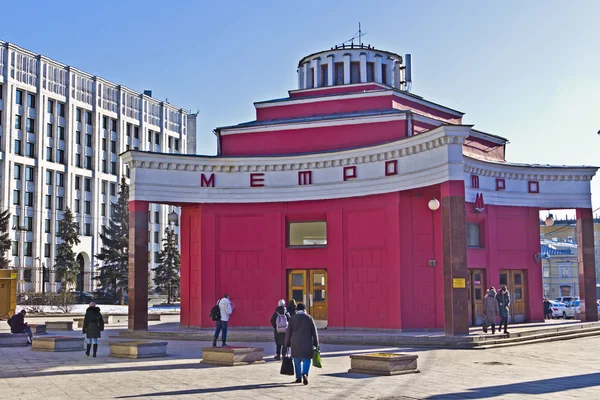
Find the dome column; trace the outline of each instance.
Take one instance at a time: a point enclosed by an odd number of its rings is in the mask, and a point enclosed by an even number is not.
[[[351,80],[351,62],[350,57],[351,57],[350,53],[346,53],[343,57],[344,57],[344,84],[350,84]]]
[[[313,71],[313,87],[320,87],[322,86],[320,68],[320,57],[313,59],[311,63],[311,67]]]
[[[383,83],[382,80],[382,56],[378,54],[376,54],[374,58],[375,58],[375,67],[374,78],[375,82],[379,83]]]
[[[304,80],[304,88],[306,89],[311,88],[313,87],[312,82],[311,71],[309,62],[307,62],[303,64],[304,74],[303,72]]]
[[[362,52],[359,57],[360,63],[360,82],[362,83],[366,83],[367,81],[367,57],[366,53]]]
[[[335,70],[334,72],[335,65],[334,60],[334,56],[335,55],[331,54],[327,56],[328,68],[328,86],[333,86],[334,84],[334,76]]]

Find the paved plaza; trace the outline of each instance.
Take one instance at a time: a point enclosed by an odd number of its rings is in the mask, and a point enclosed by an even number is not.
[[[267,364],[232,367],[217,367],[200,364],[201,348],[210,343],[190,341],[169,341],[168,357],[148,360],[127,360],[108,357],[108,339],[126,326],[114,326],[106,331],[100,342],[98,358],[85,357],[84,352],[54,353],[31,352],[29,348],[0,348],[0,399],[194,399],[198,398],[231,399],[289,399],[293,397],[307,399],[481,399],[493,398],[514,399],[565,399],[569,398],[600,399],[600,337],[486,350],[448,350],[332,345],[322,345],[323,369],[311,368],[309,386],[291,384],[293,377],[279,375],[279,363],[273,360],[274,343],[245,343],[251,346],[264,346]],[[375,377],[347,373],[350,366],[349,354],[386,350],[417,354],[421,373],[389,377]],[[81,335],[79,331],[68,335]]]

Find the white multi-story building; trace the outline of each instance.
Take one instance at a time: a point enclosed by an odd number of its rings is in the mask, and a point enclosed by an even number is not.
[[[54,291],[57,287],[53,270],[58,224],[66,207],[72,208],[80,227],[80,244],[75,248],[81,269],[77,290],[92,290],[96,284],[94,278],[98,273],[99,261],[96,256],[101,248],[100,232],[109,219],[118,195],[120,176],[129,176],[128,168],[121,162],[119,155],[129,149],[169,153],[195,153],[196,116],[166,102],[153,99],[149,91],[140,93],[10,44],[0,41],[0,209],[9,209],[12,215],[12,266],[19,269],[19,290],[24,291]],[[153,268],[170,211],[166,206],[150,205],[149,246],[149,268]]]

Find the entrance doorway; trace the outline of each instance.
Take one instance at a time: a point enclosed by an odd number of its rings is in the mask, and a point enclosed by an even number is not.
[[[315,321],[327,321],[328,310],[327,301],[327,270],[292,270],[288,272],[288,298],[293,299],[306,305],[307,311]]]
[[[77,255],[76,261],[78,265],[79,269],[79,271],[76,280],[76,291],[81,292],[85,291],[84,290],[84,286],[85,268],[85,263],[83,255],[81,253]]]
[[[500,270],[500,286],[506,286],[510,295],[509,317],[511,322],[516,323],[521,323],[526,321],[525,301],[526,283],[525,274],[523,270]]]
[[[482,312],[483,314],[483,300],[485,296],[486,290],[485,291],[484,271],[479,269],[470,269],[468,276],[469,309],[470,322],[471,326],[480,325],[483,323]]]

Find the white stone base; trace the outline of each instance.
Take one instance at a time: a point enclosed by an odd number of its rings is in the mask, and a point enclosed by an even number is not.
[[[34,337],[31,350],[34,351],[58,352],[75,351],[82,351],[84,347],[84,337],[55,336],[48,336],[46,337]]]
[[[113,357],[138,359],[139,358],[143,358],[162,357],[167,356],[167,346],[168,342],[142,341],[122,341],[120,342],[110,342],[110,352],[109,356]]]
[[[206,364],[228,366],[233,366],[253,364],[264,363],[264,348],[244,347],[238,347],[232,346],[230,347],[212,347],[202,348],[203,360],[202,358],[201,363]]]
[[[19,333],[15,334],[9,333],[0,333],[0,347],[13,347],[28,346],[28,334],[24,333]]]
[[[72,331],[73,329],[73,321],[47,321],[46,323],[45,321],[47,331]]]
[[[47,334],[47,328],[46,324],[29,324],[27,325],[31,328],[33,335]]]
[[[386,376],[420,372],[417,368],[417,355],[397,354],[392,353],[386,356],[373,354],[355,355],[350,355],[351,361],[351,369],[347,372],[354,373],[377,375],[386,375]]]

